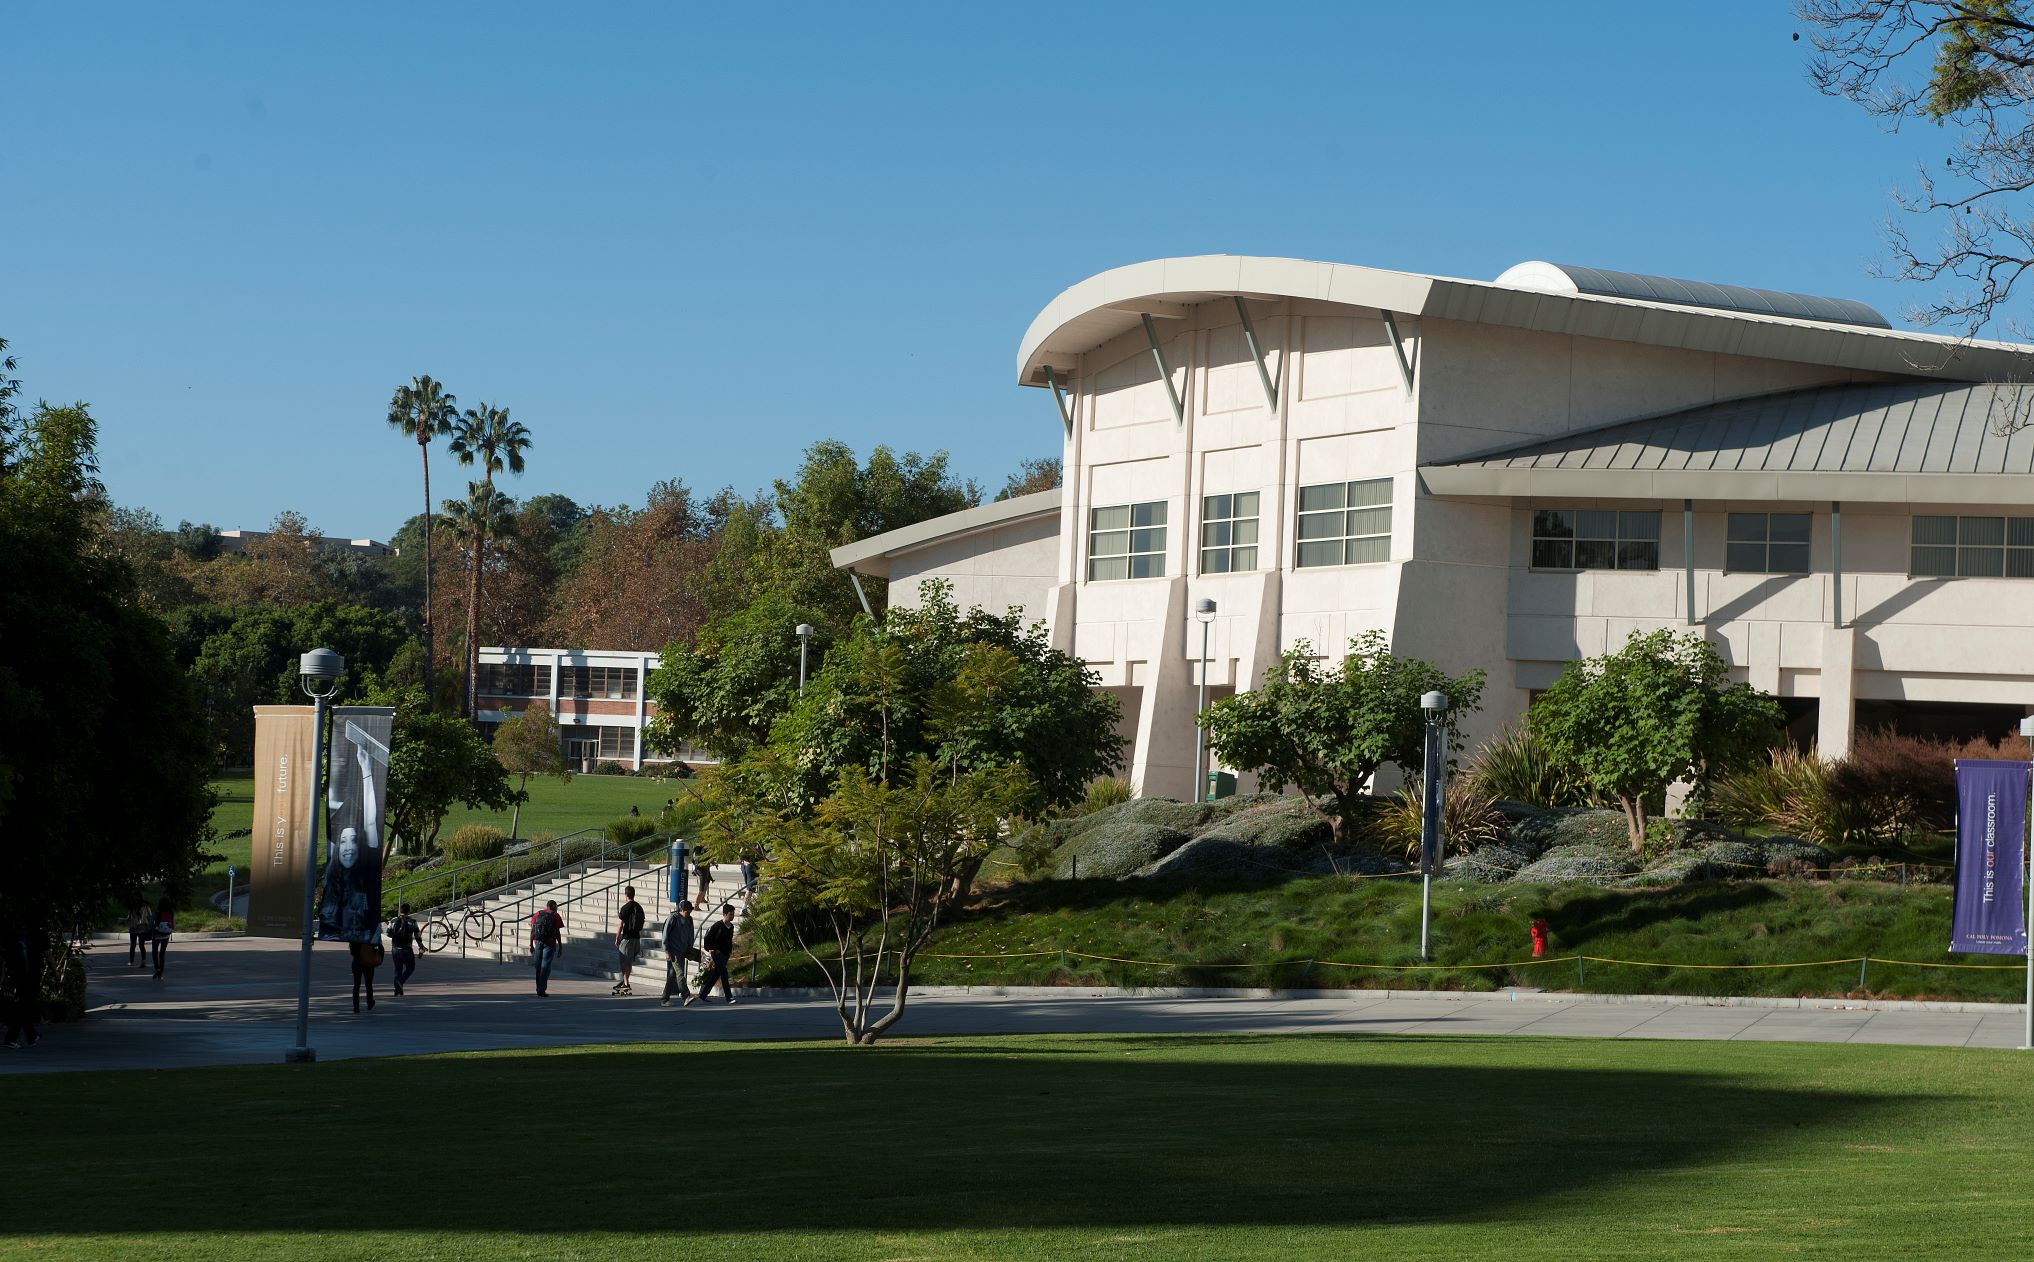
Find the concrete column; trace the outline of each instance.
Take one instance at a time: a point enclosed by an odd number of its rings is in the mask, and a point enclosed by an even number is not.
[[[1820,678],[1820,693],[1818,727],[1818,745],[1820,756],[1827,760],[1846,756],[1851,746],[1855,715],[1854,673],[1855,631],[1851,628],[1827,628],[1824,632]]]
[[[1130,779],[1138,794],[1190,800],[1192,796],[1197,729],[1194,722],[1196,698],[1186,645],[1187,579],[1176,576],[1169,585],[1159,645],[1137,683],[1141,685],[1139,722],[1131,757]]]
[[[1078,584],[1069,579],[1054,586],[1047,591],[1043,615],[1048,627],[1050,647],[1070,654],[1074,652]]]
[[[635,751],[634,768],[640,771],[645,761],[645,752],[643,742],[643,734],[646,723],[646,698],[650,656],[646,654],[638,656],[636,663],[638,677],[635,716]]]

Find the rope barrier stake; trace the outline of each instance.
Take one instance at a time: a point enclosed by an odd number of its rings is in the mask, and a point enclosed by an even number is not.
[[[1575,957],[1577,969],[1577,985],[1579,989],[1585,985],[1585,975],[1584,956],[1579,954]]]
[[[1867,967],[1871,957],[1867,956],[1861,958],[1859,962],[1860,966],[1859,970],[1858,989],[1862,991],[1866,990]]]

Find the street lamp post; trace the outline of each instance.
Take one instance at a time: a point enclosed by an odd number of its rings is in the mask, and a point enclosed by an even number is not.
[[[2023,883],[2027,906],[2027,919],[2022,923],[2027,933],[2027,965],[2022,1050],[2034,1050],[2034,871],[2027,868],[2025,861],[2034,860],[2034,812],[2030,812],[2029,834],[2022,844],[2030,853],[2023,854]],[[2019,730],[2034,748],[2034,715],[2021,719]]]
[[[1419,701],[1425,720],[1425,744],[1422,782],[1423,806],[1420,864],[1422,880],[1421,935],[1421,959],[1430,960],[1431,879],[1442,848],[1445,757],[1442,734],[1443,719],[1449,707],[1449,698],[1438,690],[1423,695]]]
[[[320,824],[324,811],[326,703],[336,693],[345,664],[342,655],[322,647],[303,654],[300,659],[300,687],[314,701],[314,754],[310,801],[310,831],[305,863],[296,1040],[284,1057],[287,1063],[315,1062],[316,1055],[308,1040],[308,1009],[312,950],[315,926],[315,892]]]
[[[800,644],[799,691],[802,695],[807,679],[807,658],[809,642],[816,629],[810,623],[799,623],[794,630]]]
[[[1194,616],[1201,623],[1203,631],[1200,661],[1199,694],[1197,716],[1204,714],[1207,708],[1207,690],[1209,663],[1209,639],[1211,627],[1218,607],[1213,599],[1203,597],[1196,602]],[[1206,732],[1202,721],[1197,717],[1197,746],[1195,772],[1198,788],[1197,801],[1204,803],[1210,800],[1205,752],[1206,744]]]

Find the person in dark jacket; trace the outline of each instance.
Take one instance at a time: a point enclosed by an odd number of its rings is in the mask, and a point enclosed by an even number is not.
[[[619,978],[611,993],[618,995],[632,995],[631,981],[632,970],[641,953],[641,936],[647,916],[637,900],[634,886],[625,887],[625,900],[619,911],[615,942],[619,960]]]
[[[729,1005],[736,1002],[731,990],[728,967],[734,940],[734,910],[731,904],[721,907],[721,919],[710,926],[705,935],[703,945],[710,962],[700,977],[698,994],[687,1000],[687,1004],[708,998],[716,978]]]
[[[695,928],[691,919],[693,904],[688,900],[681,900],[673,910],[664,925],[662,933],[662,944],[667,956],[667,973],[661,1004],[667,1006],[671,1003],[674,994],[683,996],[689,1002],[691,995],[686,979],[685,968],[694,948]]]
[[[541,997],[548,994],[548,983],[562,939],[563,920],[557,910],[557,903],[553,900],[530,917],[530,942],[532,959],[536,974],[536,994]]]
[[[411,905],[405,902],[400,905],[398,915],[389,923],[388,936],[394,960],[393,990],[397,997],[403,996],[405,984],[417,967],[417,951],[421,943],[421,929],[411,913]]]
[[[353,1011],[357,1014],[361,1009],[361,995],[363,982],[365,986],[367,1007],[373,1009],[376,1002],[374,991],[374,974],[382,960],[383,952],[378,942],[349,942],[352,973],[352,989]]]

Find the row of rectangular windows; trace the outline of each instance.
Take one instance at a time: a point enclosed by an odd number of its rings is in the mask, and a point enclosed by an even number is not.
[[[637,695],[638,671],[630,667],[565,666],[559,669],[559,692],[562,697],[633,700]],[[551,667],[547,665],[485,664],[480,667],[479,690],[485,694],[501,696],[546,697],[550,695]]]
[[[1384,478],[1301,487],[1296,515],[1296,565],[1301,568],[1388,561],[1391,529],[1391,479]],[[1163,501],[1091,508],[1087,576],[1092,581],[1162,577],[1165,571],[1168,505]],[[1259,492],[1204,496],[1201,515],[1200,572],[1206,574],[1241,572],[1259,568]]]

